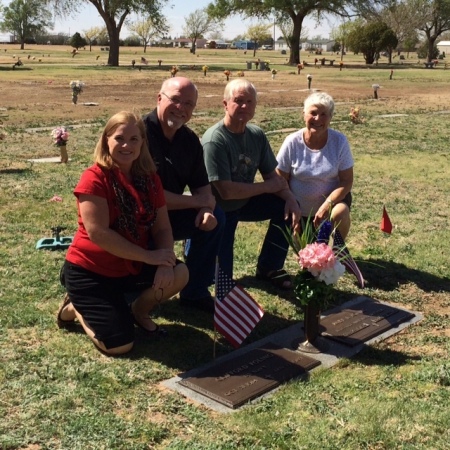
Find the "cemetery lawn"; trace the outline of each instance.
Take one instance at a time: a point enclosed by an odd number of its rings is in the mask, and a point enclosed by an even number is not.
[[[275,153],[289,133],[301,127],[301,104],[307,93],[306,73],[313,74],[312,88],[330,92],[337,104],[331,127],[348,135],[355,161],[353,223],[347,244],[368,282],[363,291],[348,274],[337,284],[336,305],[362,294],[424,314],[423,321],[329,369],[314,371],[307,380],[292,380],[271,396],[231,414],[218,414],[161,387],[160,382],[212,360],[214,336],[210,314],[183,310],[173,298],[154,313],[155,320],[170,331],[167,339],[150,341],[137,330],[134,351],[121,358],[108,358],[97,352],[79,327],[70,332],[57,329],[55,315],[64,293],[58,279],[65,251],[35,250],[37,240],[50,236],[53,225],[64,227],[63,236],[72,236],[76,230],[76,204],[72,191],[82,171],[91,164],[94,145],[107,119],[118,110],[133,109],[145,113],[154,107],[158,90],[175,62],[180,68],[179,75],[190,77],[199,86],[199,103],[190,125],[200,135],[223,116],[221,98],[226,81],[223,70],[242,71],[249,56],[233,51],[199,51],[196,57],[187,50],[121,49],[121,68],[102,66],[106,56],[98,48],[71,58],[67,48],[31,47],[22,52],[10,46],[0,46],[0,193],[0,449],[350,449],[447,449],[450,438],[450,280],[449,276],[450,110],[449,71],[440,66],[426,70],[411,57],[402,65],[365,67],[357,56],[348,56],[348,67],[311,67],[297,75],[296,69],[284,65],[285,57],[276,52],[261,52],[261,59],[269,59],[278,72],[274,81],[269,72],[243,70],[260,92],[255,122],[266,131]],[[257,255],[267,224],[247,224],[239,227],[236,245],[235,277],[265,309],[265,316],[245,343],[253,342],[302,320],[302,312],[291,293],[280,292],[253,277]],[[37,163],[28,160],[59,155],[50,138],[51,129],[60,125],[69,126],[69,164]],[[82,80],[87,84],[77,106],[71,104],[70,80]],[[385,235],[378,229],[384,205],[394,225],[393,235]],[[350,107],[360,107],[363,123],[356,125],[349,121]],[[219,356],[233,351],[225,340],[219,337],[215,349]],[[145,56],[151,63],[133,70],[128,61]],[[22,57],[25,66],[10,70],[13,52]],[[373,99],[371,84],[381,84],[378,101]],[[290,254],[286,266],[292,274],[296,270],[294,257]],[[210,67],[206,77],[200,69],[205,63]],[[56,195],[62,197],[62,202],[49,201]]]

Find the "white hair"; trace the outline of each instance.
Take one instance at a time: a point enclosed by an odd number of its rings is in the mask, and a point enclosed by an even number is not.
[[[326,108],[332,117],[334,113],[334,101],[332,97],[328,94],[324,92],[314,92],[307,97],[304,102],[304,113],[310,106],[322,106]]]

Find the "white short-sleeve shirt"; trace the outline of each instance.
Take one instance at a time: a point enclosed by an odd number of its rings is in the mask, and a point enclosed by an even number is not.
[[[290,188],[300,205],[302,215],[315,214],[329,194],[338,187],[339,183],[338,173],[353,167],[353,159],[347,138],[341,133],[332,129],[328,129],[328,139],[326,145],[320,150],[311,150],[304,141],[303,134],[306,129],[304,128],[286,137],[277,156],[278,169],[290,175]]]

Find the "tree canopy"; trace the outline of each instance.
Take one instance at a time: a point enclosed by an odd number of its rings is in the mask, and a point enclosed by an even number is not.
[[[127,23],[129,30],[135,33],[139,37],[142,42],[144,46],[144,53],[146,53],[146,49],[148,45],[151,41],[152,37],[159,35],[162,36],[168,32],[169,28],[164,17],[159,21],[155,23],[152,17],[148,16],[149,17],[143,17],[133,22]]]
[[[366,24],[356,26],[349,34],[347,37],[347,44],[350,49],[357,53],[363,53],[366,63],[367,64],[373,64],[376,60],[378,55],[381,51],[391,49],[397,47],[398,40],[394,32],[384,22],[371,22]]]
[[[300,62],[300,38],[304,19],[310,15],[316,16],[318,20],[322,17],[323,13],[328,13],[340,15],[347,15],[345,7],[348,2],[344,0],[248,0],[244,1],[240,0],[216,0],[208,5],[208,11],[212,16],[223,18],[236,14],[241,14],[246,17],[252,17],[265,18],[274,17],[277,23],[288,18],[293,22],[290,52],[289,64],[296,65]]]
[[[158,23],[164,19],[161,13],[162,8],[168,0],[52,0],[55,6],[55,13],[61,15],[75,13],[82,3],[90,3],[95,7],[105,24],[109,39],[109,46],[108,65],[115,66],[119,66],[119,36],[125,21],[132,12],[152,17],[153,23]]]
[[[253,56],[257,55],[256,54],[256,49],[258,45],[262,42],[270,39],[271,35],[269,29],[271,26],[271,24],[259,24],[248,27],[247,34],[248,38],[256,44],[253,49]]]
[[[408,0],[412,6],[412,9],[415,11],[419,21],[418,29],[424,33],[427,39],[428,49],[427,60],[431,61],[435,52],[436,39],[450,29],[450,0]]]
[[[20,42],[21,49],[24,49],[25,41],[31,38],[35,38],[37,34],[44,34],[47,27],[52,27],[51,14],[45,7],[47,1],[43,0],[13,0],[9,5],[3,8],[3,19],[0,23],[0,30],[14,34]]]
[[[89,45],[89,51],[93,50],[92,49],[93,42],[104,32],[104,28],[96,26],[83,31],[83,35],[85,39]]]
[[[207,33],[212,31],[216,31],[222,28],[222,25],[219,19],[217,19],[209,15],[206,9],[198,9],[185,17],[185,24],[183,28],[184,35],[192,41],[192,45],[191,52],[195,54],[196,48],[196,43],[197,39],[201,38]]]

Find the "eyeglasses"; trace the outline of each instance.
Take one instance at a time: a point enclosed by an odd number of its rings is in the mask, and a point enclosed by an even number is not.
[[[180,106],[181,105],[187,108],[191,109],[195,108],[196,105],[190,101],[186,102],[181,101],[181,99],[177,97],[172,97],[163,92],[160,93],[165,96],[170,102],[176,106]]]

